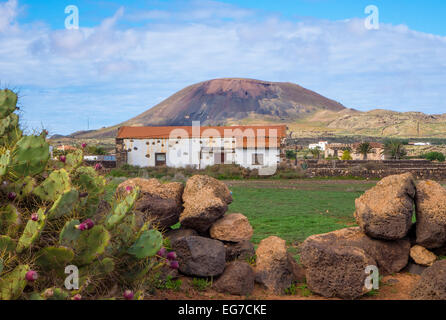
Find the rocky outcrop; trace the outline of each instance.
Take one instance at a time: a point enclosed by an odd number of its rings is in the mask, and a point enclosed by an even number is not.
[[[228,264],[224,272],[220,277],[214,284],[214,287],[217,291],[234,295],[246,295],[251,294],[254,288],[255,276],[254,271],[248,263],[239,261],[235,261],[229,264]]]
[[[225,184],[213,178],[206,176],[198,175],[192,177],[188,180],[183,194],[184,210],[180,217],[180,222],[184,227],[191,228],[202,234],[209,230],[212,224],[223,216],[227,210],[229,205],[232,201],[232,197],[229,190]]]
[[[272,236],[261,241],[256,251],[257,260],[256,261],[256,281],[268,290],[278,294],[283,294],[284,290],[290,286],[295,278],[294,269],[295,260],[287,253],[286,244],[285,240],[279,238],[279,237]]]
[[[133,178],[135,179],[130,179],[120,184],[117,189],[117,193],[122,195],[127,192],[127,187],[135,188],[139,187],[141,191],[141,195],[135,205],[135,210],[142,212],[145,216],[145,220],[151,222],[160,229],[165,229],[179,222],[180,215],[183,209],[182,202],[182,195],[184,187],[181,183],[172,183],[162,184],[156,179],[151,179]]]
[[[413,298],[419,300],[446,300],[446,260],[442,260],[436,262],[430,267],[423,271],[421,278],[414,287],[412,294]]]
[[[250,240],[253,234],[253,229],[249,222],[248,218],[242,214],[238,213],[234,213],[226,215],[222,218],[215,222],[210,229],[210,236],[215,239],[223,241],[234,242],[239,242],[243,241]]]
[[[195,230],[191,229],[180,228],[180,229],[169,230],[169,231],[165,233],[165,237],[169,239],[171,243],[176,240],[183,237],[194,236],[198,236],[198,234]]]
[[[186,275],[193,276],[206,277],[217,276],[223,273],[225,266],[225,249],[223,243],[217,240],[215,240],[198,236],[189,236],[187,237],[181,237],[171,242],[172,249],[177,253],[180,272]]]
[[[355,215],[356,220],[364,233],[373,238],[387,240],[396,240],[404,238],[407,234],[411,226],[414,206],[414,198],[416,193],[414,180],[412,174],[406,172],[406,174],[390,176],[383,179],[375,186],[355,201],[356,208]]]
[[[439,248],[446,244],[446,190],[439,183],[429,180],[419,182],[417,186],[416,205],[416,215],[417,219],[416,234],[416,238],[417,244],[429,249]]]
[[[249,241],[243,241],[241,242],[235,243],[229,242],[224,244],[226,251],[226,261],[231,262],[229,261],[238,260],[246,260],[252,258],[255,254],[255,249],[253,244]]]
[[[376,266],[376,261],[372,258],[361,248],[344,246],[331,246],[321,242],[306,242],[303,245],[301,255],[301,261],[306,269],[306,280],[310,290],[325,297],[339,297],[345,299],[357,299],[368,291],[365,286],[365,280],[368,275],[365,273],[367,266]]]
[[[158,179],[152,179],[134,178],[125,181],[119,185],[117,189],[117,193],[125,193],[128,186],[134,188],[139,186],[141,193],[147,193],[156,196],[158,196],[163,199],[171,199],[175,200],[178,205],[182,205],[182,198],[184,187],[181,183],[175,182],[162,184]]]
[[[406,239],[394,241],[388,241],[373,239],[364,234],[359,227],[353,227],[332,232],[325,234],[311,236],[305,241],[302,247],[302,253],[304,254],[305,250],[311,251],[321,246],[330,247],[336,246],[343,247],[356,247],[362,249],[370,257],[375,260],[381,274],[391,274],[401,271],[408,263],[410,247],[410,242]]]
[[[432,266],[435,261],[437,260],[437,256],[436,255],[425,248],[421,246],[417,245],[414,245],[410,250],[410,256],[414,261],[417,264],[423,266]]]

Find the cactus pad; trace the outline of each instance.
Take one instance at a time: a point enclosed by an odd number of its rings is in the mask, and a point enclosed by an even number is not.
[[[149,257],[155,256],[156,254],[161,248],[163,244],[163,239],[162,235],[159,231],[151,229],[153,230],[148,230],[143,232],[135,243],[129,248],[128,253],[134,256],[139,259],[143,259]]]
[[[37,212],[38,217],[38,221],[29,220],[24,230],[22,235],[19,240],[16,248],[16,252],[19,253],[28,248],[39,238],[41,232],[45,225],[46,217],[43,209],[39,209],[38,214]]]
[[[79,238],[81,234],[81,231],[75,228],[75,226],[79,225],[81,221],[77,220],[72,220],[67,222],[60,233],[59,240],[60,245],[69,247],[74,248],[76,242]]]
[[[0,279],[0,300],[16,300],[22,295],[23,291],[26,286],[27,282],[25,278],[26,274],[29,270],[29,265],[18,265],[14,270],[7,274],[2,276]]]
[[[42,249],[38,252],[37,257],[36,264],[45,270],[48,269],[58,270],[62,270],[72,261],[74,257],[74,253],[71,248],[63,247],[47,247]]]
[[[112,228],[119,223],[125,218],[126,214],[131,211],[139,195],[139,189],[135,188],[132,193],[128,195],[114,207],[113,211],[109,214],[106,220],[105,224],[108,230]]]
[[[43,136],[23,136],[17,143],[12,151],[9,169],[14,177],[20,178],[27,176],[33,176],[43,172],[50,157],[49,149],[49,145]]]
[[[10,152],[11,151],[7,150],[5,152],[0,155],[0,177],[5,176],[8,170],[8,166],[10,161]]]
[[[9,90],[5,89],[7,90],[0,90],[0,118],[4,118],[8,116],[13,112],[16,110],[17,100],[17,95],[13,92]]]
[[[46,180],[34,190],[34,194],[38,196],[44,201],[56,201],[63,193],[71,188],[70,178],[66,170],[62,169],[58,170],[52,172]]]
[[[88,192],[90,196],[102,194],[105,190],[106,181],[104,177],[98,175],[96,171],[91,167],[82,166],[76,169],[73,180],[73,184],[77,186],[83,192]]]
[[[92,262],[102,254],[104,253],[105,249],[109,243],[110,239],[110,235],[104,227],[100,226],[96,226],[91,229],[82,232],[80,236],[76,242],[75,247],[76,256],[75,263],[82,266],[88,264]]]
[[[20,227],[21,223],[20,215],[17,210],[13,205],[8,205],[0,208],[0,234],[15,237]]]
[[[13,240],[9,237],[4,235],[0,235],[0,256],[1,256],[5,253],[13,252],[15,248],[15,244]]]
[[[30,195],[33,191],[36,185],[36,181],[33,177],[27,176],[27,177],[20,179],[13,183],[9,185],[8,191],[14,192],[18,195],[16,196],[20,199],[23,199]]]
[[[63,194],[56,200],[51,208],[48,213],[48,219],[50,220],[57,219],[65,215],[69,215],[74,209],[79,199],[79,194],[76,189],[72,189],[67,191]]]

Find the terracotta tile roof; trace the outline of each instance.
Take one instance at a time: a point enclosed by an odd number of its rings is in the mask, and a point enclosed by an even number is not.
[[[269,130],[277,130],[276,133],[279,138],[286,138],[286,125],[277,125],[275,126],[240,126],[218,127],[200,127],[200,134],[204,137],[211,137],[219,135],[222,137],[226,136],[229,137],[240,137],[252,134],[259,137],[263,136],[268,137],[275,132]],[[162,139],[171,137],[171,133],[176,134],[173,130],[178,130],[179,136],[181,136],[181,132],[186,133],[188,137],[192,137],[192,126],[179,126],[175,127],[171,126],[172,127],[120,127],[118,133],[117,138],[126,139],[138,139],[158,138]]]

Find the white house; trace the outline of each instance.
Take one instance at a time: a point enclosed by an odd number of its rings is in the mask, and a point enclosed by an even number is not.
[[[222,127],[202,127],[198,126],[184,127],[121,127],[116,138],[116,158],[118,166],[125,163],[136,166],[145,167],[165,166],[178,168],[191,166],[195,168],[200,169],[217,164],[237,164],[245,168],[264,170],[277,167],[282,155],[281,150],[286,137],[286,126],[244,126]]]
[[[322,151],[325,151],[326,147],[328,143],[328,141],[321,141],[319,142],[314,144],[310,144],[309,147],[310,151],[311,150],[318,148]]]

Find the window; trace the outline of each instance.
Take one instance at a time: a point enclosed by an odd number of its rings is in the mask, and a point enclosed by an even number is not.
[[[265,155],[256,153],[252,155],[252,164],[255,165],[263,165],[264,163],[264,156]]]
[[[155,165],[158,166],[165,166],[166,164],[166,154],[164,153],[156,153],[155,158]]]

